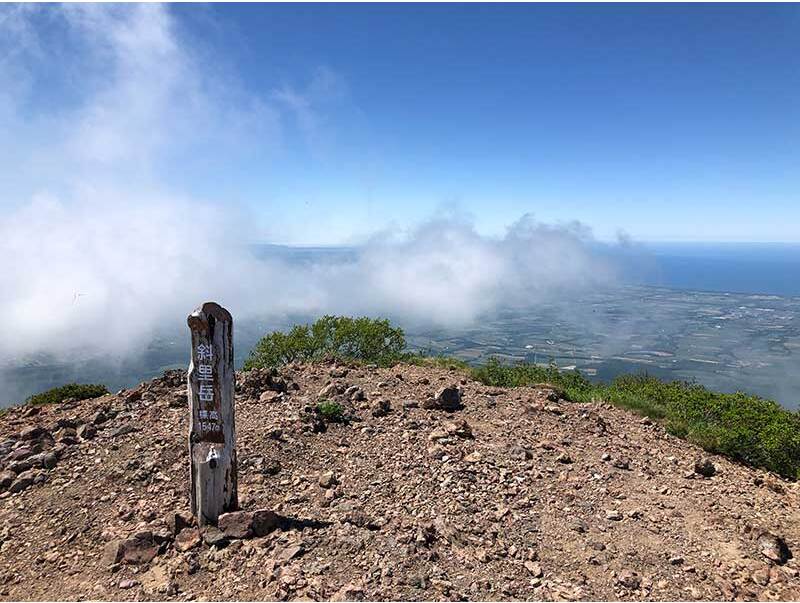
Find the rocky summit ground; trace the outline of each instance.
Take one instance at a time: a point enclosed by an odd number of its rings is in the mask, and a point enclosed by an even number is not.
[[[430,600],[591,599],[800,599],[800,566],[791,554],[800,550],[798,484],[713,456],[665,433],[657,424],[606,404],[580,404],[566,401],[551,387],[495,389],[468,380],[456,371],[402,365],[391,369],[323,364],[287,367],[278,377],[262,370],[238,375],[236,403],[241,514],[226,517],[220,528],[199,532],[189,516],[185,373],[176,372],[115,395],[41,408],[19,407],[0,415],[0,594],[1,599],[239,599]],[[350,421],[330,424],[314,411],[319,398],[341,402]]]

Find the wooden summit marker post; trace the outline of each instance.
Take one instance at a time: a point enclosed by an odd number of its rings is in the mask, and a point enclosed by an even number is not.
[[[231,314],[216,303],[206,302],[188,316],[188,325],[191,331],[191,357],[188,373],[188,390],[190,413],[189,449],[191,466],[191,508],[200,526],[215,525],[220,514],[238,509],[237,470],[234,401],[233,325]]]

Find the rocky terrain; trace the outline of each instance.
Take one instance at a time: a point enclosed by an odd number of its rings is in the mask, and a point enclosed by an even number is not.
[[[606,404],[576,404],[563,399],[559,391],[546,386],[501,390],[466,380],[456,371],[402,365],[391,369],[323,364],[288,367],[277,376],[263,370],[238,375],[236,399],[240,512],[221,517],[219,528],[198,531],[188,513],[187,417],[185,375],[177,371],[115,395],[55,406],[14,408],[0,416],[0,599],[359,600],[656,599],[800,599],[800,566],[791,553],[800,550],[798,485],[712,455],[669,435],[657,424]],[[314,410],[319,399],[338,401],[345,410],[345,422],[330,422]]]

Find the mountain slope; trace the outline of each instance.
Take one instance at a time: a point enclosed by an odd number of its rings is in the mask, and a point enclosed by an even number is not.
[[[263,536],[240,539],[209,532],[204,543],[188,522],[187,414],[184,375],[176,372],[116,395],[37,409],[15,408],[0,417],[0,460],[6,491],[0,494],[1,599],[416,599],[798,599],[800,590],[797,561],[784,553],[800,550],[797,485],[714,456],[694,468],[703,451],[665,433],[661,427],[610,405],[571,403],[547,386],[502,390],[466,381],[459,372],[403,365],[391,369],[314,365],[287,367],[277,378],[262,370],[238,375],[237,410],[240,506],[245,510],[267,509],[276,513],[275,528]],[[353,421],[327,424],[314,410],[319,399],[338,402]],[[449,411],[436,407],[435,393],[452,383],[460,388],[462,408]]]

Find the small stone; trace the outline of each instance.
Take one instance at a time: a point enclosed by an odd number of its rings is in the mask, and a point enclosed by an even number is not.
[[[106,422],[108,419],[107,415],[101,410],[100,410],[91,417],[90,422],[95,425],[99,425]]]
[[[532,453],[528,450],[520,446],[514,446],[509,449],[509,456],[514,459],[519,461],[523,461],[528,460],[532,458]]]
[[[109,434],[110,437],[115,438],[132,433],[139,431],[139,428],[132,425],[123,425],[116,429],[112,430]]]
[[[17,476],[16,480],[9,486],[8,490],[12,493],[17,493],[22,491],[26,489],[31,486],[34,482],[35,475],[30,471],[26,471]]]
[[[449,411],[454,411],[463,408],[461,392],[457,386],[453,385],[452,386],[444,387],[437,391],[433,399],[433,407],[436,408]]]
[[[276,559],[283,562],[286,562],[290,560],[303,554],[305,551],[304,547],[300,544],[291,546],[285,548],[276,555]]]
[[[4,490],[8,488],[13,482],[16,478],[16,474],[7,470],[0,472],[0,490]]]
[[[126,579],[119,582],[118,587],[121,589],[125,590],[133,588],[139,584],[138,581],[130,579]]]
[[[8,470],[16,474],[20,474],[29,470],[33,467],[31,460],[35,458],[36,455],[34,455],[25,460],[20,460],[11,462],[8,466]]]
[[[464,461],[468,463],[476,463],[482,460],[482,456],[480,452],[474,451],[463,458]]]
[[[716,474],[716,468],[712,460],[708,457],[704,457],[697,460],[694,465],[694,472],[705,477],[711,477]]]
[[[13,461],[20,460],[24,460],[34,454],[33,449],[29,446],[23,446],[12,451],[9,455],[9,460]]]
[[[606,519],[614,521],[620,521],[623,519],[623,515],[621,511],[615,509],[611,510],[606,510]]]
[[[280,516],[270,510],[261,509],[263,510],[257,510],[252,513],[252,523],[251,527],[254,535],[257,537],[263,537],[277,528],[280,524]]]
[[[524,567],[526,568],[533,578],[541,578],[543,575],[543,571],[541,565],[537,563],[530,561],[524,561]]]
[[[115,540],[110,542],[105,545],[101,558],[101,564],[107,567],[118,563],[122,560],[124,553],[124,540]]]
[[[450,423],[445,424],[444,428],[448,435],[453,435],[465,439],[472,439],[474,438],[471,426],[465,421],[463,420],[458,422]]]
[[[770,576],[769,567],[761,568],[754,571],[751,575],[751,580],[756,584],[763,586],[767,586],[770,580]]]
[[[364,597],[364,589],[362,585],[354,583],[348,583],[331,596],[331,601],[339,602],[348,601],[361,601]]]
[[[26,428],[21,431],[20,436],[20,440],[37,440],[43,437],[51,437],[49,432],[41,426],[32,426]]]
[[[330,488],[338,483],[335,473],[332,471],[328,471],[320,474],[318,482],[322,488]]]
[[[80,439],[85,440],[90,440],[94,439],[97,433],[97,429],[93,423],[86,423],[77,428],[77,435]]]
[[[283,399],[284,395],[282,392],[278,392],[270,390],[261,393],[259,397],[259,403],[270,403],[277,402]]]
[[[172,532],[177,535],[186,528],[194,526],[195,522],[193,515],[190,513],[182,511],[174,512],[172,523]]]
[[[209,546],[221,548],[228,544],[228,539],[221,530],[213,526],[207,526],[203,532],[203,541]]]
[[[571,457],[567,454],[567,453],[563,452],[557,456],[555,460],[558,462],[565,464],[571,464],[573,461]]]
[[[235,511],[220,515],[218,519],[218,527],[226,537],[230,538],[243,539],[252,536],[252,525],[253,517],[252,513],[244,511]]]
[[[684,563],[684,558],[680,556],[674,556],[669,559],[670,566],[671,565],[680,565]]]
[[[152,532],[145,530],[135,534],[132,538],[126,540],[122,543],[123,551],[122,562],[129,564],[141,564],[150,562],[158,553],[158,547],[155,542]]]
[[[168,570],[163,565],[153,565],[149,570],[142,575],[141,580],[141,584],[145,592],[153,594],[157,593],[162,594],[168,594],[172,589],[173,584],[170,579]]]
[[[195,528],[190,528],[188,527],[181,530],[175,538],[175,548],[181,552],[185,552],[194,548],[201,544],[202,538],[199,530]]]
[[[760,553],[765,557],[779,565],[785,564],[791,556],[791,554],[783,538],[774,534],[767,532],[763,532],[758,539],[758,545]]]
[[[382,417],[387,415],[391,410],[391,406],[388,400],[379,400],[373,404],[371,408],[371,412],[372,416],[377,417]]]
[[[627,459],[617,458],[612,461],[612,466],[619,469],[628,470],[630,469],[630,461]]]
[[[617,577],[617,582],[622,586],[628,589],[633,590],[639,588],[641,580],[637,573],[630,570],[625,569],[620,572]]]

